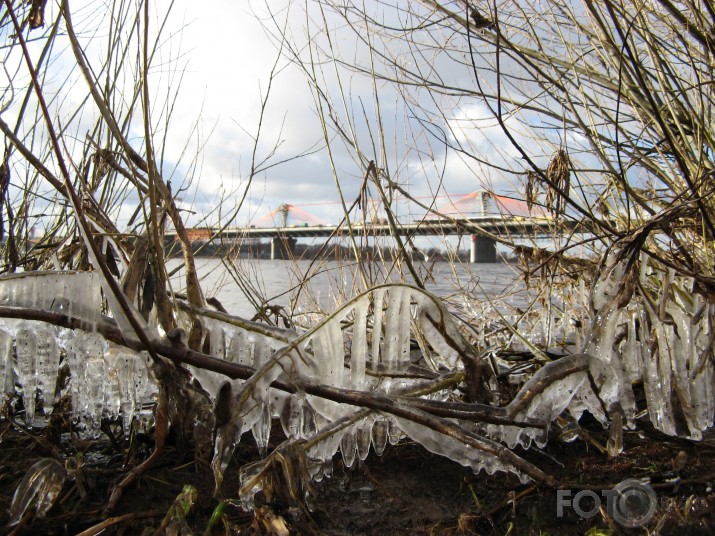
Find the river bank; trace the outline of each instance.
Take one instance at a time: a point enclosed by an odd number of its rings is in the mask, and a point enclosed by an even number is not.
[[[590,442],[562,443],[556,433],[545,449],[525,451],[522,455],[552,472],[572,490],[572,497],[585,489],[598,495],[627,478],[650,479],[657,495],[656,511],[645,527],[625,528],[597,509],[590,518],[581,517],[569,506],[559,516],[557,488],[522,484],[514,477],[499,473],[492,475],[476,474],[407,440],[388,447],[381,457],[372,455],[352,468],[343,467],[339,454],[334,460],[333,476],[313,485],[312,512],[302,512],[276,502],[270,505],[273,516],[278,516],[292,534],[358,535],[547,534],[643,534],[646,527],[658,534],[711,534],[715,523],[715,497],[714,493],[715,439],[711,436],[698,445],[665,436],[649,428],[626,434],[623,454],[611,459],[593,446],[607,443],[607,433],[597,424],[584,424]],[[241,442],[222,486],[221,501],[212,497],[213,480],[207,459],[197,459],[170,439],[160,460],[127,492],[108,522],[100,515],[112,488],[126,471],[127,453],[105,437],[90,441],[74,439],[56,442],[68,415],[57,417],[49,427],[32,431],[9,421],[0,422],[2,443],[0,483],[0,524],[8,534],[86,535],[99,533],[98,526],[105,526],[103,534],[139,535],[174,530],[181,534],[268,534],[271,518],[257,497],[256,515],[240,509],[237,488],[238,466],[261,458],[251,438]],[[7,527],[8,512],[18,481],[38,459],[57,455],[57,448],[69,459],[82,460],[82,468],[75,481],[65,483],[56,502],[44,518],[33,518],[16,527]],[[185,513],[172,510],[187,485],[198,492]],[[138,438],[131,457],[143,458],[152,444],[148,438]],[[596,503],[586,495],[577,507],[584,511],[592,511]],[[275,428],[269,449],[277,448],[282,440],[279,428]]]

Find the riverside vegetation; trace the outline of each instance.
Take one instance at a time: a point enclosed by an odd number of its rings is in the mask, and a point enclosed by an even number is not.
[[[183,215],[167,179],[157,124],[172,125],[172,90],[158,97],[151,74],[168,14],[156,15],[148,2],[114,4],[110,12],[92,11],[93,22],[112,21],[108,38],[91,57],[85,51],[96,43],[74,26],[72,5],[4,1],[0,13],[6,67],[0,126],[7,144],[0,172],[4,276],[0,280],[0,383],[2,387],[0,523],[12,533],[337,533],[519,533],[572,528],[573,532],[712,530],[712,428],[715,411],[713,225],[712,34],[715,13],[709,3],[631,2],[554,3],[546,12],[525,0],[491,5],[426,0],[385,13],[329,1],[306,5],[307,48],[288,32],[288,12],[272,13],[264,20],[281,56],[305,72],[325,135],[325,152],[350,151],[363,179],[355,202],[344,202],[344,226],[368,219],[366,197],[377,195],[393,230],[397,195],[435,213],[411,193],[386,155],[387,127],[379,120],[368,152],[343,88],[337,94],[322,65],[334,65],[333,77],[366,76],[373,88],[375,118],[382,119],[378,86],[393,89],[428,137],[419,155],[440,145],[516,180],[525,202],[552,213],[554,247],[494,236],[519,256],[524,281],[538,296],[526,310],[475,297],[475,281],[462,281],[450,299],[437,298],[424,289],[425,267],[396,232],[393,252],[377,271],[358,254],[369,239],[356,230],[347,241],[353,286],[343,289],[333,309],[325,312],[310,297],[306,282],[322,267],[320,254],[293,295],[293,308],[283,311],[262,297],[242,262],[227,255],[224,266],[262,315],[251,321],[231,314],[202,289]],[[660,494],[653,512],[594,510],[594,518],[556,510],[560,490],[608,491],[624,479],[636,479]],[[466,102],[480,104],[517,157],[504,165],[467,136],[435,134],[428,125],[455,127],[453,111]],[[89,95],[71,110],[46,85],[60,53]],[[174,292],[166,266],[163,232],[171,224],[181,245],[186,292]],[[334,48],[336,27],[359,36],[359,54]],[[571,217],[587,221],[592,234],[581,238],[567,235],[559,223]],[[117,214],[125,207],[137,207],[127,229],[116,228]],[[253,161],[247,183],[273,163]],[[408,45],[411,60],[393,55],[395,41]],[[425,57],[439,58],[446,72],[425,68]],[[341,170],[334,168],[335,187],[342,197]],[[386,283],[397,272],[413,283]],[[415,96],[430,93],[437,109]],[[40,239],[31,239],[32,226],[43,226]],[[142,132],[140,145],[129,134]],[[485,234],[476,224],[466,231]]]

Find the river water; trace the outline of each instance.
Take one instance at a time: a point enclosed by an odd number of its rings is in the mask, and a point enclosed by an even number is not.
[[[336,301],[340,303],[353,296],[354,278],[351,268],[332,261],[315,264],[308,260],[290,261],[259,259],[236,259],[235,270],[229,270],[218,258],[196,258],[197,269],[206,297],[216,297],[230,314],[251,318],[255,313],[255,307],[247,298],[241,286],[253,288],[271,305],[281,305],[287,308],[297,293],[296,286],[309,273],[316,273],[309,281],[309,290],[319,304],[329,311],[334,309]],[[418,267],[428,290],[438,296],[445,298],[463,293],[465,289],[478,299],[482,300],[499,298],[503,304],[524,308],[529,300],[516,267],[508,264],[477,264],[434,262]],[[183,292],[185,286],[183,268],[175,273],[172,279],[173,291]],[[385,282],[384,271],[378,273],[377,265],[371,265],[375,283]],[[168,268],[172,270],[182,265],[179,259],[168,261]],[[302,301],[298,311],[305,310],[306,302]],[[391,280],[398,281],[394,275]]]

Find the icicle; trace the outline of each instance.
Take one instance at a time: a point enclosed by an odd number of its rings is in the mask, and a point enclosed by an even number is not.
[[[211,355],[220,359],[226,359],[227,348],[226,341],[226,336],[221,322],[210,318],[204,318],[203,321],[209,332],[210,350],[210,355]]]
[[[356,438],[354,429],[348,429],[342,436],[340,443],[340,448],[344,466],[348,468],[352,467],[355,461],[357,450]]]
[[[354,309],[354,317],[351,346],[350,373],[350,387],[359,390],[363,389],[365,385],[365,372],[368,355],[367,338],[367,328],[368,300],[359,300]]]
[[[621,453],[623,449],[623,414],[617,411],[612,417],[607,445],[607,450],[609,457],[614,457]]]
[[[36,372],[38,380],[37,385],[39,398],[42,400],[46,415],[51,413],[52,407],[54,400],[60,361],[60,350],[57,343],[56,334],[56,330],[48,324],[40,323],[35,328],[35,335],[37,343],[37,370]]]
[[[370,416],[358,423],[355,427],[355,436],[357,452],[359,458],[362,462],[368,457],[371,440],[371,433],[373,420]]]
[[[653,385],[650,393],[658,398],[659,413],[657,421],[653,423],[656,428],[669,435],[677,435],[677,431],[672,408],[673,385],[671,367],[673,349],[670,347],[671,339],[666,333],[667,328],[658,318],[651,318],[655,332],[657,343],[656,362],[656,366],[650,379]]]
[[[668,327],[667,334],[671,339],[674,352],[670,354],[675,396],[678,400],[689,431],[685,437],[698,441],[702,439],[702,431],[693,404],[694,400],[691,390],[691,375],[688,369],[689,356],[694,353],[694,342],[692,336],[692,327],[690,321],[692,314],[686,315],[681,308],[674,305],[667,305],[666,309],[675,322],[677,330],[672,326]]]
[[[385,313],[386,318],[385,325],[385,343],[382,361],[387,371],[400,370],[409,362],[409,340],[410,312],[409,308],[410,302],[410,293],[408,288],[397,286],[390,289],[387,309]]]
[[[665,392],[663,383],[660,377],[660,369],[659,362],[661,358],[660,354],[657,352],[648,356],[644,355],[644,370],[643,379],[649,416],[652,423],[655,428],[667,434],[675,435],[675,428],[672,416],[666,408],[666,403],[663,396]],[[671,391],[667,391],[668,397]]]
[[[266,401],[260,406],[260,415],[252,427],[252,431],[261,456],[263,458],[266,454],[267,448],[270,436],[272,420],[270,404]]]
[[[641,379],[641,372],[643,367],[642,358],[642,343],[638,338],[638,332],[637,328],[638,324],[643,322],[642,316],[639,312],[637,308],[630,308],[626,315],[628,320],[626,337],[623,347],[622,357],[628,380],[633,383]]]
[[[550,423],[564,411],[572,402],[577,393],[584,394],[584,388],[589,385],[586,372],[579,372],[554,382],[535,399],[523,416],[539,420],[543,422]],[[521,442],[527,448],[529,444],[527,437],[534,441],[539,448],[543,448],[547,441],[547,430],[536,428],[520,428],[518,434],[517,441]],[[597,413],[595,408],[588,406],[590,412]],[[580,398],[575,404],[582,404],[584,399]],[[598,402],[594,396],[594,404]],[[586,389],[592,392],[590,387]]]
[[[333,474],[333,455],[337,452],[337,448],[335,448],[330,456],[325,456],[321,459],[323,459],[323,466],[322,468],[324,476],[330,478]]]
[[[105,402],[106,388],[105,384],[107,367],[104,358],[104,352],[105,340],[98,334],[78,331],[76,336],[68,350],[69,365],[72,376],[72,383],[73,411],[76,416],[84,418],[87,422],[88,426],[96,432],[100,425]]]
[[[418,320],[420,328],[425,338],[429,344],[437,354],[433,357],[433,361],[437,367],[443,367],[449,369],[455,369],[459,360],[459,354],[456,348],[449,345],[444,336],[428,317],[428,315],[434,320],[438,319],[443,321],[441,327],[446,330],[446,334],[451,340],[456,341],[461,340],[461,336],[449,315],[446,315],[444,311],[440,311],[430,307],[420,307],[418,315]]]
[[[374,301],[374,308],[372,330],[371,371],[376,372],[382,359],[381,354],[382,330],[383,306],[384,303],[385,289],[381,288],[373,291],[372,294]]]
[[[298,392],[287,399],[280,414],[280,419],[283,430],[287,437],[295,439],[306,439],[314,435],[317,431],[316,415],[314,410],[303,392]]]
[[[371,438],[374,451],[379,456],[383,455],[388,439],[388,433],[389,425],[387,420],[383,418],[378,418],[373,424],[371,434]]]
[[[37,354],[37,342],[33,328],[27,323],[23,323],[16,333],[16,342],[17,374],[18,380],[23,390],[23,397],[25,409],[25,414],[24,418],[25,422],[31,425],[34,420],[37,388],[37,375],[36,377],[37,364],[36,360]]]
[[[309,400],[306,397],[301,403],[302,414],[300,418],[300,439],[308,439],[317,433],[318,426],[317,423],[318,418]]]
[[[17,291],[17,286],[11,280],[16,276],[12,275],[7,275],[0,278],[0,305],[5,306],[14,306],[16,302],[15,295]]]
[[[702,303],[700,295],[694,295],[691,310],[691,316],[701,315],[697,324],[691,326],[689,333],[688,351],[686,355],[685,366],[687,370],[691,402],[693,409],[695,426],[701,431],[709,428],[707,410],[709,403],[705,398],[709,395],[708,386],[702,381],[709,377],[708,370],[709,366],[708,359],[701,363],[702,347],[706,345],[700,342],[705,339],[702,335],[706,331],[709,309]],[[692,320],[688,324],[693,324]]]
[[[227,354],[226,358],[230,361],[245,365],[254,366],[254,355],[255,339],[256,335],[253,335],[245,330],[240,328],[233,328],[230,340],[228,346]]]
[[[599,397],[591,390],[587,369],[600,362],[586,354],[575,354],[550,363],[538,370],[520,390],[518,394],[507,407],[515,421],[522,421],[532,419],[548,424],[567,409],[577,420],[586,409],[602,422],[606,422],[606,417],[603,413]],[[540,427],[523,427],[504,425],[487,424],[482,427],[487,435],[493,439],[504,442],[511,448],[520,445],[527,449],[533,441],[537,446],[542,447],[546,444],[548,430]],[[559,379],[551,380],[554,376]]]
[[[280,415],[280,421],[285,435],[289,438],[300,438],[300,414],[302,409],[298,400],[298,395],[292,395],[286,402]]]
[[[115,349],[110,347],[105,356],[105,364],[107,377],[106,380],[106,391],[105,395],[106,409],[110,418],[116,418],[119,414],[121,406],[121,392],[119,382],[117,364],[117,354]]]
[[[140,406],[145,393],[148,380],[148,371],[142,356],[126,348],[116,348],[114,347],[110,349],[116,353],[115,367],[124,429],[128,430],[133,418],[137,411],[137,406]]]
[[[697,366],[692,368],[702,374],[706,392],[710,394],[705,397],[705,413],[707,425],[712,426],[715,419],[715,381],[715,363],[708,348],[709,344],[702,344],[702,353],[698,358]],[[705,327],[703,330],[703,338],[706,340],[714,336],[715,326],[712,325],[715,321],[715,304],[709,304],[706,309],[706,313],[704,317]]]
[[[239,488],[239,498],[243,509],[248,511],[254,508],[254,496],[262,490],[261,478],[257,478],[263,469],[262,464],[252,463],[243,466],[240,471],[239,478],[241,484]],[[249,488],[247,484],[251,482],[255,480],[254,485]]]
[[[13,353],[13,337],[11,333],[0,326],[0,404],[2,404],[6,398],[14,393]]]
[[[343,387],[344,354],[342,334],[339,322],[332,318],[328,323],[324,324],[315,334],[311,340],[313,345],[314,356],[314,360],[318,377],[322,379],[323,383],[339,387]]]
[[[332,461],[333,457],[337,452],[340,447],[342,437],[342,433],[335,433],[328,436],[321,441],[313,445],[307,453],[310,458],[318,460],[323,463],[322,471],[324,476],[330,477],[332,474]]]
[[[268,361],[275,350],[271,340],[259,334],[253,334],[254,341],[253,348],[253,359],[252,366],[257,369],[259,368]]]
[[[100,426],[105,404],[106,384],[106,367],[102,354],[95,353],[91,348],[88,352],[85,374],[88,384],[86,392],[87,400],[86,406],[87,408],[86,418],[90,426],[94,431],[98,431]]]
[[[46,414],[50,413],[54,397],[59,365],[60,355],[54,331],[46,324],[38,322],[23,322],[16,333],[17,376],[19,381],[23,388],[25,407],[25,419],[28,424],[32,424],[35,414],[36,397],[46,405]]]
[[[389,421],[388,430],[388,440],[391,445],[397,445],[402,437],[404,437],[402,431],[392,416]]]
[[[406,370],[410,364],[410,328],[412,319],[411,308],[411,289],[407,288],[400,288],[400,299],[398,312],[399,324],[399,328],[397,336],[396,357],[395,365],[399,371]]]
[[[236,447],[240,442],[242,427],[243,423],[239,420],[229,426],[224,426],[217,428],[216,435],[214,454],[211,464],[212,469],[216,483],[216,492],[219,491],[224,475]]]
[[[75,419],[78,421],[85,409],[81,405],[84,401],[82,394],[85,382],[85,368],[86,362],[81,341],[78,334],[83,332],[71,332],[65,345],[65,349],[71,376],[70,389],[72,404],[72,411]]]
[[[213,398],[215,398],[219,388],[225,378],[223,376],[199,367],[187,366],[192,375],[200,384],[203,389]]]
[[[134,374],[133,378],[134,384],[135,413],[139,413],[141,406],[147,395],[158,391],[157,384],[153,381],[154,377],[151,367],[151,358],[147,352],[144,351],[137,354],[132,352],[134,364]],[[149,391],[150,387],[153,387],[153,391]]]
[[[10,275],[0,278],[0,303],[11,306],[31,308],[64,313],[71,317],[77,318],[85,321],[93,328],[101,319],[101,295],[99,281],[99,275],[95,272],[36,271]]]
[[[89,323],[92,331],[96,330],[96,325],[101,321],[102,301],[101,285],[100,284],[101,278],[100,273],[96,272],[83,272],[74,274],[74,277],[67,278],[64,287],[64,297],[69,303],[69,314],[82,319]]]
[[[710,347],[710,339],[713,335],[713,319],[715,315],[715,305],[709,304],[704,306],[704,313],[701,322],[702,326],[698,338],[697,350],[688,359],[688,366],[691,376],[691,391],[693,395],[693,401],[700,426],[703,430],[712,426],[715,414],[715,365],[712,358],[712,351]]]

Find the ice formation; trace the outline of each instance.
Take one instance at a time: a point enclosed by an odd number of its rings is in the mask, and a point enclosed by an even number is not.
[[[586,410],[611,429],[608,447],[612,456],[619,452],[621,428],[635,426],[638,406],[631,383],[642,382],[650,419],[655,427],[667,434],[700,439],[703,431],[712,426],[715,409],[713,350],[715,307],[693,292],[693,280],[675,275],[643,257],[639,274],[620,260],[610,263],[593,287],[589,302],[557,317],[551,309],[541,318],[520,317],[518,325],[533,321],[532,345],[573,335],[578,352],[546,364],[530,375],[513,400],[491,409],[496,421],[478,417],[442,419],[432,416],[421,424],[406,416],[420,414],[409,398],[418,386],[437,385],[441,375],[461,370],[481,358],[462,336],[454,318],[436,296],[406,285],[381,285],[357,297],[312,329],[302,333],[269,327],[217,313],[200,312],[211,356],[255,369],[248,380],[232,379],[199,367],[188,368],[224,412],[217,427],[212,465],[218,486],[234,450],[244,433],[251,431],[261,452],[267,451],[272,422],[279,421],[287,437],[304,442],[312,479],[331,476],[333,456],[340,450],[344,466],[352,466],[373,450],[378,454],[405,434],[430,450],[479,471],[509,470],[526,480],[537,473],[519,465],[508,448],[545,445],[550,423],[566,411],[577,420]],[[35,321],[4,319],[0,331],[0,387],[4,397],[12,396],[18,387],[23,394],[26,420],[31,423],[39,406],[48,415],[54,401],[57,377],[62,358],[69,368],[74,417],[95,432],[102,418],[122,416],[127,426],[143,398],[149,377],[147,356],[108,341],[92,329],[101,319],[100,281],[94,275],[52,272],[0,278],[0,304],[56,311],[82,320],[87,330],[70,330]],[[406,413],[365,409],[312,394],[308,387],[320,385],[352,392],[390,397],[410,410]],[[443,404],[459,395],[452,384],[418,393],[422,400]],[[242,498],[247,505],[260,484],[255,477],[261,470],[254,468],[247,475],[252,483]],[[192,321],[187,312],[177,312],[177,325],[187,327]],[[289,386],[288,392],[270,387],[275,380]],[[488,337],[484,331],[477,338],[487,344]],[[437,430],[451,429],[460,433],[443,433]],[[467,413],[472,405],[459,405]]]
[[[634,427],[636,404],[631,386],[634,381],[643,383],[650,420],[655,428],[667,434],[700,440],[704,430],[712,426],[715,404],[713,389],[715,374],[712,351],[714,307],[693,291],[694,282],[691,278],[678,276],[643,255],[640,264],[640,272],[636,275],[625,272],[625,262],[612,263],[594,287],[592,294],[592,321],[584,340],[583,351],[593,356],[592,373],[601,391],[600,395],[608,412],[621,412],[628,427]],[[619,293],[629,286],[628,277],[637,278],[638,283],[627,307],[619,307]]]
[[[4,326],[0,328],[0,380],[4,397],[13,396],[16,384],[21,389],[25,410],[24,419],[30,425],[37,416],[37,402],[41,403],[44,415],[50,415],[55,401],[58,375],[63,354],[70,372],[70,389],[74,419],[83,421],[92,432],[98,430],[102,417],[118,417],[120,410],[126,426],[130,421],[144,397],[148,379],[148,364],[146,356],[109,342],[93,330],[101,319],[101,296],[99,278],[92,272],[29,272],[0,278],[0,303],[5,306],[30,308],[65,314],[70,317],[81,320],[89,331],[58,328],[45,322],[24,320],[4,320]]]
[[[32,424],[35,415],[36,397],[50,406],[54,402],[55,386],[59,368],[60,354],[53,328],[47,324],[38,322],[22,322],[15,333],[15,350],[17,367],[16,371],[19,383],[23,386],[25,405],[25,422]]]
[[[102,303],[100,288],[100,277],[96,272],[48,271],[41,271],[6,275],[0,278],[0,305],[29,308],[66,314],[68,316],[82,320],[87,323],[89,331],[93,330],[101,319]]]
[[[309,458],[322,462],[313,466],[316,479],[329,473],[331,460],[339,449],[345,466],[349,467],[366,458],[371,446],[375,452],[382,453],[388,441],[394,443],[404,433],[435,452],[449,457],[476,470],[517,470],[489,453],[444,435],[426,426],[387,414],[366,412],[357,414],[359,408],[305,393],[299,388],[295,394],[266,397],[270,384],[277,379],[300,387],[309,382],[369,393],[402,394],[425,378],[411,375],[411,341],[418,332],[428,358],[423,365],[434,375],[460,368],[460,359],[474,359],[474,351],[461,336],[453,318],[433,295],[406,285],[391,285],[376,288],[356,298],[318,326],[262,360],[253,377],[242,384],[235,398],[232,421],[218,431],[213,467],[219,473],[243,432],[251,430],[259,446],[266,442],[269,423],[268,412],[279,419],[287,436],[294,439],[307,439]]]
[[[704,430],[712,426],[715,412],[713,390],[715,377],[712,356],[714,307],[692,293],[692,280],[652,267],[640,273],[640,292],[625,300],[620,294],[627,283],[626,265],[615,261],[594,286],[589,310],[578,312],[584,324],[578,331],[567,315],[550,319],[543,329],[575,334],[579,353],[549,363],[538,370],[504,409],[515,424],[476,423],[473,429],[510,447],[546,444],[550,422],[567,410],[577,421],[586,410],[612,429],[608,447],[612,456],[621,449],[619,428],[635,426],[636,402],[631,383],[643,381],[651,421],[656,428],[668,434],[700,439]],[[393,287],[388,290],[378,289],[342,309],[325,323],[296,342],[293,349],[273,356],[278,373],[268,374],[254,384],[254,392],[264,391],[272,380],[286,374],[349,389],[393,393],[411,383],[391,374],[409,366],[409,336],[424,335],[423,355],[432,359],[433,370],[458,368],[459,349],[453,343],[461,340],[451,319],[441,324],[435,318],[450,318],[443,309],[413,289]],[[294,396],[300,409],[307,404],[318,425],[316,429],[322,440],[310,443],[309,455],[328,464],[333,454],[339,450],[347,467],[364,455],[368,437],[375,451],[381,453],[387,442],[404,433],[431,450],[478,470],[509,470],[526,477],[507,463],[409,420],[373,413],[342,426],[331,435],[324,432],[353,414],[357,410],[302,393]],[[305,437],[299,432],[302,412],[294,409],[292,398],[280,420],[288,437]],[[526,420],[542,422],[543,426],[523,426]],[[653,310],[652,304],[660,304],[660,311]],[[462,421],[465,430],[473,425]]]

